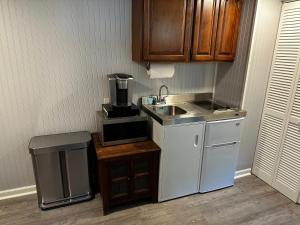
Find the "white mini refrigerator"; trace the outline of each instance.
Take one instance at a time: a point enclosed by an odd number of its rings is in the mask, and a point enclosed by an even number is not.
[[[234,179],[239,149],[241,128],[243,118],[239,118],[237,119],[223,120],[217,121],[207,122],[206,127],[204,145],[203,154],[201,175],[200,182],[200,193],[208,192],[220,189],[234,185]]]

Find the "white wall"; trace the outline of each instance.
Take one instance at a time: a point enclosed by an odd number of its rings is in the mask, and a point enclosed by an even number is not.
[[[212,91],[215,64],[177,64],[175,77],[171,79],[155,80],[149,80],[143,67],[131,61],[131,0],[124,0],[10,0],[0,2],[0,125],[1,129],[0,142],[0,190],[14,188],[34,184],[31,161],[27,148],[30,137],[43,134],[84,130],[96,131],[96,110],[99,110],[104,97],[108,97],[108,86],[105,74],[116,72],[123,72],[131,74],[136,78],[135,97],[155,93],[162,83],[168,85],[171,93]]]
[[[227,62],[218,64],[217,74],[215,88],[215,99],[218,101],[231,106],[237,107],[241,107],[242,98],[242,94],[244,89],[244,85],[246,74],[246,69],[247,65],[251,39],[251,34],[253,26],[253,19],[255,10],[256,0],[244,0],[243,3],[239,33],[238,43],[236,56],[234,62]]]
[[[246,79],[242,108],[248,111],[243,130],[240,149],[239,164],[238,169],[247,168],[252,167],[253,160],[256,146],[260,123],[264,102],[271,64],[272,60],[279,22],[281,7],[282,4],[280,0],[258,0],[257,5],[254,28],[248,65]]]

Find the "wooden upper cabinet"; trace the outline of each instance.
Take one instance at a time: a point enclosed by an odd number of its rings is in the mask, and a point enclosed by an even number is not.
[[[218,25],[216,41],[215,55],[215,59],[219,61],[233,61],[235,56],[237,44],[239,28],[241,12],[242,2],[241,0],[220,0],[219,13]]]
[[[189,59],[192,27],[193,7],[193,0],[145,0],[144,11],[144,52],[144,59],[150,61],[154,60],[163,61],[188,61]]]
[[[132,59],[137,62],[148,61],[169,62],[167,61],[177,62],[175,61],[187,62],[191,60],[196,61],[230,61],[234,60],[237,42],[240,19],[242,0],[132,0]]]
[[[133,27],[133,60],[138,61],[189,61],[190,57],[190,50],[192,30],[193,11],[194,1],[192,0],[133,0],[133,19],[132,23]],[[138,18],[139,22],[133,20],[137,20]]]
[[[194,34],[192,52],[192,60],[201,61],[211,61],[214,59],[215,43],[216,32],[217,28],[218,16],[218,0],[197,0],[195,9],[194,30]]]

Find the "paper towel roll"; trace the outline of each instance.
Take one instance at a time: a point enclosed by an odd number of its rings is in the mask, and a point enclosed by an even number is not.
[[[175,71],[175,67],[174,64],[151,64],[149,70],[147,70],[147,74],[149,75],[151,79],[160,78],[169,78],[173,77]]]

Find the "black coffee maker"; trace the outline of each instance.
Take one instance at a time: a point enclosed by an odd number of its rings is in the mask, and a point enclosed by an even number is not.
[[[139,110],[136,105],[135,106],[132,102],[132,92],[133,80],[134,80],[133,76],[127,74],[115,73],[117,74],[112,74],[108,75],[109,84],[110,90],[110,104],[103,104],[102,107],[104,112],[108,118],[122,117],[133,116],[139,114]]]

